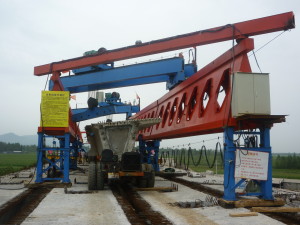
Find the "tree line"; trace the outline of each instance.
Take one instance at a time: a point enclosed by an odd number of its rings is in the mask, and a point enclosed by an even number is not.
[[[280,169],[300,169],[300,156],[297,156],[295,152],[294,154],[286,156],[279,155],[275,156],[273,156],[273,163],[272,161],[273,168]]]
[[[15,151],[20,151],[25,153],[26,152],[32,152],[36,151],[37,147],[36,145],[22,145],[18,143],[8,143],[0,142],[0,153],[5,153],[3,152],[11,153]]]

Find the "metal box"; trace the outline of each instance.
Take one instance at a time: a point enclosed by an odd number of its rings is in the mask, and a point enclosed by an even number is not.
[[[270,106],[270,95],[269,78],[269,74],[265,73],[246,73],[238,72],[232,75],[232,97],[231,108],[233,117],[237,117],[245,114],[266,115],[270,115],[271,111]]]

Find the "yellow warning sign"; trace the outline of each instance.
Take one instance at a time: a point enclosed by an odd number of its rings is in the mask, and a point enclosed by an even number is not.
[[[68,127],[69,125],[69,97],[70,95],[68,91],[42,91],[41,110],[41,117],[40,126],[43,127]]]

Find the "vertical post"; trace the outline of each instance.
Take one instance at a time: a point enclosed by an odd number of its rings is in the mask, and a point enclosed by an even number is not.
[[[155,152],[153,165],[154,169],[156,172],[160,171],[159,165],[158,163],[159,159],[158,161],[159,154],[160,140],[155,140],[154,143],[154,148]]]
[[[139,146],[139,152],[141,155],[141,163],[146,163],[147,161],[147,156],[146,147],[146,143],[143,139],[143,136],[141,135],[138,136]]]
[[[226,200],[231,201],[235,201],[236,199],[235,190],[234,185],[235,187],[235,180],[234,176],[235,166],[235,151],[236,149],[234,145],[234,131],[233,127],[226,127],[224,131],[225,146],[224,147],[224,194],[223,198]]]
[[[64,165],[63,174],[64,174],[63,181],[61,182],[66,183],[70,183],[69,174],[70,155],[70,133],[65,133],[65,137],[64,144],[63,148],[64,148],[63,152],[64,156],[63,161],[64,161]]]
[[[261,133],[260,138],[261,148],[263,148],[264,152],[268,152],[269,154],[268,170],[267,179],[266,181],[262,181],[261,184],[261,188],[262,198],[266,200],[272,200],[274,199],[272,193],[272,155],[270,143],[270,128],[263,128],[261,129],[260,130]]]
[[[36,178],[35,182],[37,183],[41,183],[42,181],[42,177],[43,173],[42,168],[43,170],[43,144],[44,146],[43,139],[43,133],[39,132],[38,135],[38,140],[37,157],[37,163],[36,174]]]
[[[79,144],[78,146],[79,141],[77,140],[73,142],[70,145],[70,163],[69,168],[72,169],[77,169],[77,160],[79,155],[78,152],[79,146],[78,148]]]

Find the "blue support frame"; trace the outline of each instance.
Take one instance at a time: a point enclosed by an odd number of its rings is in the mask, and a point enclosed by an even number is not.
[[[41,183],[45,181],[50,181],[59,180],[65,183],[70,183],[69,175],[70,163],[70,134],[66,133],[62,136],[48,136],[42,132],[38,133],[37,165],[36,178],[35,183]],[[52,138],[60,138],[60,146],[56,148],[57,147],[46,147],[45,138]],[[50,170],[59,171],[63,174],[63,177],[47,177],[47,175]],[[50,151],[55,152],[54,156],[51,161],[47,156],[47,153]],[[48,163],[44,170],[43,168],[46,163]]]
[[[242,183],[246,181],[246,179],[241,179],[236,183],[234,175],[236,162],[235,161],[236,148],[234,141],[234,134],[239,134],[244,133],[240,131],[235,132],[233,127],[227,127],[224,131],[224,138],[225,142],[224,147],[224,193],[223,200],[233,201],[237,200],[235,191]],[[250,196],[257,196],[263,199],[268,200],[273,200],[272,189],[272,158],[270,142],[270,128],[261,128],[259,132],[244,132],[249,135],[255,134],[256,135],[260,135],[260,146],[250,147],[244,148],[246,150],[265,152],[269,153],[269,160],[268,169],[267,180],[263,181],[258,180],[254,180],[260,187],[260,192],[250,193],[246,193],[243,195]],[[243,150],[243,146],[238,148]]]

